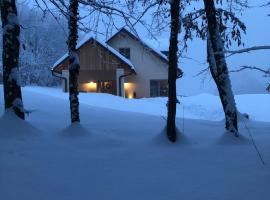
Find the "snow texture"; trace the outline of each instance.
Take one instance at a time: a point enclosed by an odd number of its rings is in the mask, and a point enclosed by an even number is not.
[[[24,108],[23,103],[21,98],[18,98],[14,99],[14,101],[12,103],[13,108],[18,108],[21,112],[25,113],[29,113],[29,111],[26,111]]]
[[[8,81],[10,82],[15,81],[18,86],[20,86],[20,77],[19,68],[18,67],[14,67],[10,70],[12,71],[10,72]]]
[[[71,70],[75,70],[79,68],[80,64],[79,58],[78,54],[74,51],[70,51],[69,55],[70,59],[71,61],[72,59],[72,63],[69,65],[69,69]]]
[[[167,140],[164,129],[166,122],[161,116],[148,115],[141,113],[119,111],[118,108],[125,107],[126,102],[140,110],[147,110],[149,105],[163,104],[164,99],[160,98],[129,101],[121,98],[100,94],[85,94],[84,98],[100,104],[99,100],[108,106],[115,107],[115,109],[102,108],[81,103],[81,124],[70,125],[69,118],[69,105],[68,96],[61,93],[60,89],[40,88],[23,88],[24,99],[25,105],[35,110],[25,121],[18,119],[13,112],[6,112],[0,119],[0,199],[7,200],[46,200],[50,199],[65,200],[83,199],[116,200],[123,199],[136,200],[141,199],[172,200],[181,198],[187,200],[207,199],[230,200],[239,199],[252,200],[256,199],[268,200],[270,196],[269,186],[270,180],[269,164],[270,160],[269,143],[270,145],[269,123],[249,121],[245,123],[240,123],[240,129],[241,137],[236,138],[229,134],[224,134],[223,122],[188,119],[183,122],[179,117],[176,122],[177,126],[181,131],[184,124],[184,134],[179,135],[180,140],[173,145]],[[212,110],[219,98],[205,94],[194,97],[187,97],[190,103],[201,104],[206,109]],[[245,108],[250,108],[243,103],[249,103],[257,98],[256,106],[269,101],[269,95],[238,96],[248,101],[239,100]],[[246,127],[250,130],[266,165],[263,165],[252,143]],[[268,114],[265,119],[270,119]],[[2,98],[2,89],[0,94]]]
[[[144,114],[159,116],[167,116],[167,109],[166,105],[167,101],[167,97],[165,97],[134,99],[126,99],[121,97],[103,93],[80,93],[80,103],[90,106],[94,106],[100,108],[104,108],[128,112],[134,112]],[[201,120],[220,121],[224,119],[224,115],[219,96],[212,95],[212,94],[203,93],[198,95],[183,97],[177,96],[181,100],[181,104],[177,104],[177,118],[185,118]],[[270,116],[269,107],[270,95],[266,94],[247,94],[245,95],[236,95],[235,97],[238,107],[238,111],[241,113],[247,113],[252,121],[270,122]],[[23,90],[38,95],[45,95],[49,98],[55,98],[65,100],[69,98],[68,94],[62,92],[61,88],[33,87],[24,87]]]
[[[9,34],[9,31],[14,29],[16,25],[17,27],[19,24],[17,17],[15,13],[10,13],[12,12],[8,13],[7,19],[7,23],[3,28],[3,33],[5,34]]]

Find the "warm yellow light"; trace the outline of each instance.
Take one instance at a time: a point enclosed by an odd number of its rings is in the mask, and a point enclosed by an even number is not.
[[[132,86],[132,83],[124,83],[124,88],[125,90],[129,90]]]
[[[96,83],[92,81],[91,81],[88,83],[83,84],[83,90],[89,92],[96,92],[97,90],[97,83]]]
[[[128,94],[128,99],[132,99],[133,97],[133,95],[132,94]]]
[[[125,93],[126,98],[130,99],[134,98],[134,95],[133,95],[135,91],[135,84],[133,83],[127,82],[129,83],[124,83],[124,87]]]

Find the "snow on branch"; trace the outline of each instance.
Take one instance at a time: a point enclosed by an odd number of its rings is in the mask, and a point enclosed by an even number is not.
[[[77,53],[74,51],[70,51],[69,56],[70,63],[69,68],[71,70],[78,70],[78,69],[80,65],[79,57]]]
[[[265,70],[266,69],[258,68],[260,67],[250,66],[241,66],[240,68],[235,70],[231,70],[230,72],[238,72],[249,69],[250,70],[255,70],[265,73],[266,76],[270,76],[270,68]]]
[[[20,79],[19,68],[17,67],[13,67],[11,70],[10,75],[9,73],[8,81],[10,82],[15,81],[17,85],[20,85],[21,83]]]
[[[242,49],[238,50],[227,50],[224,52],[230,54],[226,57],[229,57],[236,54],[247,53],[251,52],[249,51],[265,50],[270,50],[270,46],[267,45],[263,46],[256,46]]]

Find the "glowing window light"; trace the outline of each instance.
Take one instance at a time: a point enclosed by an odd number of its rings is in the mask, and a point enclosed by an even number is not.
[[[134,98],[133,94],[134,90],[134,84],[132,83],[124,83],[124,88],[126,96],[126,98],[131,99],[133,99]]]
[[[89,92],[96,92],[97,90],[97,83],[96,83],[92,81],[88,82],[90,83],[85,83],[84,85],[84,89]]]
[[[132,94],[128,94],[128,99],[133,99],[133,95]]]

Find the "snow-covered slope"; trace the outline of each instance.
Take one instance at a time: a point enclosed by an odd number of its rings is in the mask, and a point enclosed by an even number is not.
[[[107,108],[124,111],[128,111],[141,113],[161,116],[165,116],[167,111],[166,104],[167,98],[156,98],[134,99],[126,99],[112,95],[98,93],[81,93],[79,96],[80,102],[89,105],[98,107]],[[215,121],[221,121],[224,117],[220,101],[218,96],[204,93],[198,95],[186,97],[178,97],[181,103],[177,108],[177,117],[182,118],[200,119]],[[236,95],[236,100],[237,106],[240,112],[249,114],[251,120],[270,122],[270,105],[269,107],[270,98],[270,94],[250,94],[248,95]],[[23,90],[39,94],[42,94],[67,100],[69,95],[61,92],[58,88],[30,87],[27,87]],[[29,109],[32,109],[31,104]]]
[[[180,140],[175,144],[169,143],[164,134],[165,120],[154,109],[160,109],[164,99],[146,99],[129,101],[106,95],[80,95],[82,102],[80,106],[81,114],[81,124],[70,125],[69,106],[68,98],[57,90],[51,89],[23,88],[23,95],[26,107],[33,110],[25,122],[17,119],[10,111],[0,118],[0,200],[86,200],[90,199],[101,200],[138,200],[143,199],[152,200],[172,200],[183,199],[188,200],[207,199],[230,200],[239,199],[252,200],[256,199],[265,200],[270,199],[270,153],[269,149],[270,141],[270,123],[249,121],[240,123],[241,138],[236,138],[229,134],[224,133],[223,122],[219,122],[190,119],[177,119],[177,127],[183,134],[179,136]],[[205,94],[189,100],[189,105],[198,105],[198,97],[201,106],[218,107],[214,96],[210,97]],[[148,110],[149,115],[141,113],[119,111],[120,104],[127,110],[133,104],[133,109]],[[251,141],[247,127],[253,137],[265,164],[261,160]],[[99,107],[92,106],[95,102]],[[4,107],[0,107],[1,113]]]

